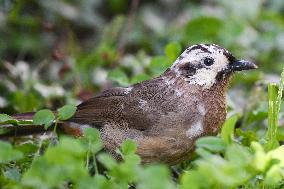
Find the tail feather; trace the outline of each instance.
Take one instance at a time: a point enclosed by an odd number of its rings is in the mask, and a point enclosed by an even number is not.
[[[46,131],[43,126],[30,124],[28,125],[14,125],[9,124],[5,125],[0,125],[0,138],[13,137],[19,136],[23,136],[41,133],[47,132]],[[32,120],[35,113],[36,112],[26,112],[28,113],[24,113],[16,114],[12,116],[14,119],[22,121],[27,120]]]
[[[32,120],[34,115],[35,115],[35,112],[28,112],[26,113],[22,113],[13,115],[12,117],[18,120]]]
[[[3,125],[5,126],[0,126],[0,140],[1,138],[12,137],[25,136],[29,135],[38,134],[46,132],[51,129],[45,130],[43,126],[35,125],[26,125],[22,126],[8,125]]]
[[[10,137],[25,136],[35,134],[40,134],[49,131],[53,130],[54,126],[55,125],[52,125],[46,130],[43,125],[35,125],[32,124],[28,125],[0,125],[0,139],[3,138]],[[63,121],[65,122],[60,122],[57,124],[57,128],[64,133],[70,135],[78,137],[83,135],[83,129],[87,126],[67,121]],[[18,120],[32,120],[35,113],[33,112],[29,112],[27,113],[16,114],[12,116],[12,117]]]

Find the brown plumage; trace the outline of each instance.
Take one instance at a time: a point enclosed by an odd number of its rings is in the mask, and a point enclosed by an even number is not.
[[[116,150],[125,139],[132,139],[137,142],[138,148],[137,152],[141,157],[143,163],[156,162],[164,162],[170,164],[176,164],[187,158],[193,150],[196,139],[202,136],[217,134],[226,117],[226,101],[225,94],[230,77],[234,71],[238,71],[257,68],[254,64],[247,61],[237,61],[227,50],[216,45],[201,45],[192,46],[184,51],[184,52],[166,72],[159,77],[133,85],[127,88],[117,87],[107,90],[96,96],[78,105],[75,115],[61,126],[64,131],[73,135],[80,135],[85,125],[98,128],[100,130],[102,139],[106,150],[117,157]]]

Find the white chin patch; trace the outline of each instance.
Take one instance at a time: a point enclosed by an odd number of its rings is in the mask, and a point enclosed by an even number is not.
[[[216,81],[216,78],[217,72],[214,72],[216,71],[209,69],[204,68],[197,70],[197,72],[192,76],[190,77],[185,80],[191,84],[198,85],[202,86],[202,87],[207,89],[213,86]]]

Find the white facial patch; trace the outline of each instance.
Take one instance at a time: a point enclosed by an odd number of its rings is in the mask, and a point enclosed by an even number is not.
[[[173,64],[171,67],[172,70],[175,71],[178,76],[180,75],[179,66],[179,65],[183,64],[188,63],[195,65],[201,65],[204,67],[197,69],[195,74],[185,79],[189,82],[189,83],[202,86],[205,88],[210,88],[216,81],[216,77],[219,72],[227,67],[228,63],[228,58],[223,54],[229,52],[215,45],[195,45],[185,50],[180,56]],[[213,65],[209,66],[204,65],[204,59],[206,58],[210,58],[214,60],[214,61]],[[200,47],[201,48],[196,48],[196,47]]]

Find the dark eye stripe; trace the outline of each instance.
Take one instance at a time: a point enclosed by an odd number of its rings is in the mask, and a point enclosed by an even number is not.
[[[194,75],[198,69],[200,69],[204,67],[204,65],[200,64],[194,65],[190,63],[186,63],[182,65],[179,67],[179,71],[182,72],[180,73],[186,77],[189,77]]]

